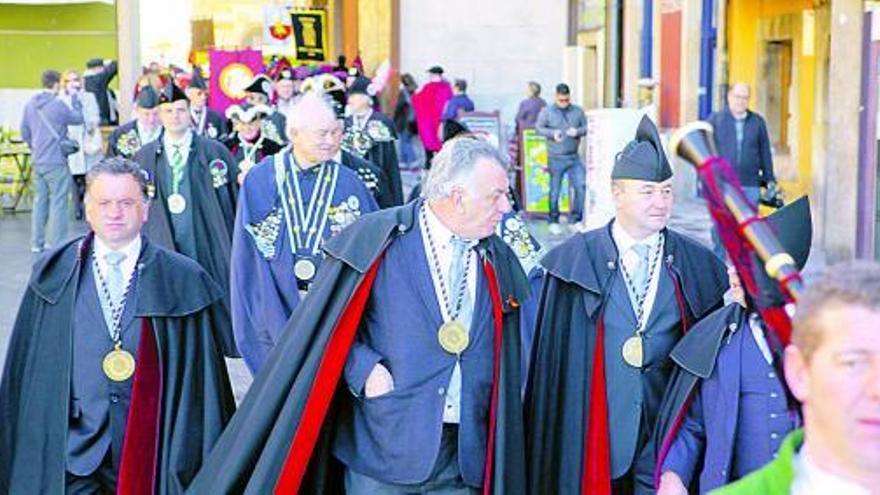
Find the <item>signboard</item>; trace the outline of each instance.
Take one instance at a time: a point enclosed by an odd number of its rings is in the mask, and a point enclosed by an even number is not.
[[[635,109],[597,109],[587,111],[587,132],[585,139],[586,190],[584,211],[586,228],[591,229],[604,225],[616,215],[611,190],[611,174],[616,155],[632,140],[644,111]]]
[[[464,112],[457,120],[468,129],[469,132],[482,136],[496,148],[501,149],[503,143],[499,111],[493,112]]]
[[[550,180],[546,139],[538,134],[533,129],[523,131],[522,141],[523,187],[522,193],[525,212],[530,215],[549,215],[549,202]],[[569,187],[567,176],[562,183],[559,204],[560,212],[565,213],[570,211]]]
[[[311,61],[322,62],[327,60],[327,34],[326,11],[319,9],[297,9],[291,11],[291,15],[295,50],[295,58],[300,61]]]
[[[266,55],[293,55],[293,29],[291,16],[288,8],[281,6],[263,6],[264,27],[263,31],[262,52]]]

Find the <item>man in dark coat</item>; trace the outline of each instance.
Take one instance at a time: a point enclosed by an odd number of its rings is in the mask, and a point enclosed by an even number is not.
[[[641,493],[651,491],[651,480],[636,479],[638,465],[653,466],[649,440],[670,369],[668,353],[690,325],[721,305],[727,282],[724,266],[704,246],[666,227],[672,204],[672,172],[652,121],[644,117],[633,140],[618,154],[611,176],[617,216],[606,226],[571,238],[544,257],[545,282],[539,310],[526,402],[530,493],[573,494]]]
[[[730,271],[736,301],[702,319],[676,346],[669,355],[676,365],[670,378],[670,386],[660,409],[656,431],[658,494],[705,493],[741,478],[773,460],[785,437],[801,423],[794,401],[789,401],[781,371],[782,349],[778,339],[766,326],[756,312],[756,300],[763,305],[780,306],[786,303],[776,283],[763,272],[763,265],[758,265],[761,272],[754,274],[762,293],[755,297],[744,295],[734,270]],[[774,228],[784,249],[792,255],[800,269],[806,264],[812,239],[811,219],[808,199],[804,197],[775,212],[766,219]]]
[[[190,112],[192,120],[192,129],[195,134],[209,138],[221,140],[225,138],[229,131],[227,127],[226,121],[222,115],[216,111],[207,107],[208,97],[208,87],[198,67],[195,67],[189,84],[185,90],[186,95],[190,102]]]
[[[195,262],[150,243],[139,231],[147,217],[149,199],[146,178],[137,165],[122,158],[108,158],[89,171],[86,208],[92,232],[47,254],[36,263],[14,326],[0,386],[0,493],[79,493],[180,494],[192,480],[232,414],[234,405],[223,358],[213,338],[211,306],[219,303],[223,292]]]
[[[224,304],[211,308],[217,312],[215,323],[218,340],[225,355],[229,357],[239,356],[234,341],[228,303],[229,285],[229,265],[235,209],[237,167],[228,150],[219,142],[195,135],[192,131],[188,103],[183,91],[170,82],[160,94],[159,111],[164,130],[161,138],[142,147],[134,158],[148,172],[154,184],[154,199],[150,204],[151,214],[145,228],[146,235],[159,245],[185,255],[197,261],[224,290]]]
[[[403,204],[403,191],[395,142],[397,138],[392,120],[385,115],[373,109],[373,96],[371,95],[370,80],[362,76],[358,76],[348,90],[347,104],[351,114],[345,120],[345,134],[343,140],[343,149],[371,162],[383,171],[389,180],[395,205]]]
[[[746,83],[737,83],[732,85],[727,95],[728,106],[710,115],[707,120],[713,126],[715,144],[719,154],[725,158],[736,172],[746,197],[756,205],[761,197],[761,187],[766,188],[768,196],[776,196],[776,182],[773,166],[770,139],[764,117],[748,109],[750,89]],[[714,252],[723,259],[725,253],[716,229],[713,229]]]
[[[266,105],[272,108],[272,112],[267,118],[262,121],[262,134],[268,139],[272,139],[282,146],[287,144],[286,127],[286,119],[285,115],[278,111],[271,107],[272,86],[271,80],[265,74],[258,74],[244,90],[245,94],[245,100],[252,105]]]
[[[344,479],[348,493],[409,492],[473,493],[481,487],[485,493],[519,494],[525,490],[520,393],[519,303],[528,293],[527,282],[514,253],[492,232],[504,212],[508,210],[506,174],[493,147],[477,140],[458,140],[445,144],[446,165],[437,164],[438,174],[431,183],[429,199],[367,215],[323,245],[327,256],[305,303],[298,306],[242,405],[191,489],[192,493],[264,493],[273,489],[280,493],[339,493]],[[471,251],[453,255],[451,243],[460,237]],[[447,278],[437,260],[442,256],[459,275]],[[452,282],[439,289],[435,275]]]
[[[83,74],[84,84],[85,90],[94,94],[99,107],[100,121],[100,125],[114,125],[118,123],[118,117],[116,107],[116,101],[113,92],[109,89],[109,85],[113,78],[117,75],[118,65],[116,61],[108,61],[98,58],[88,60],[86,64],[86,69]]]
[[[271,113],[271,109],[264,105],[252,105],[245,102],[239,105],[233,105],[227,108],[226,113],[227,118],[232,122],[233,132],[220,141],[227,147],[234,157],[239,173],[237,180],[239,186],[243,181],[245,176],[250,169],[265,158],[281,151],[282,146],[272,139],[267,139],[262,133],[262,121]]]
[[[132,158],[142,146],[157,139],[161,133],[162,128],[158,113],[159,96],[151,86],[147,86],[139,92],[134,109],[135,119],[114,129],[108,138],[107,156],[121,156],[127,158]]]
[[[249,369],[255,374],[260,370],[291,313],[308,290],[322,261],[321,247],[326,240],[340,232],[362,215],[378,209],[373,197],[354,172],[334,161],[334,134],[339,128],[334,113],[320,96],[309,94],[295,104],[289,127],[292,148],[265,159],[248,173],[242,186],[234,231],[231,267],[231,307],[236,341]]]

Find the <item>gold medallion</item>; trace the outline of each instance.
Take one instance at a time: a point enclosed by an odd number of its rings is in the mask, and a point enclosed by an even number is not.
[[[469,346],[469,336],[463,324],[455,320],[444,323],[438,330],[438,340],[442,348],[447,352],[451,354],[460,354]]]
[[[121,345],[117,343],[114,349],[105,355],[102,366],[105,374],[109,379],[118,382],[126,381],[134,374],[135,368],[135,360],[131,353],[121,348]]]
[[[642,367],[644,362],[643,349],[643,341],[641,336],[636,335],[627,339],[624,344],[622,350],[622,354],[625,362],[631,366],[638,368]]]
[[[309,259],[298,259],[294,265],[294,274],[300,281],[307,282],[312,280],[316,273],[317,268],[314,262]]]
[[[184,212],[186,208],[186,200],[182,195],[178,193],[174,193],[169,196],[167,200],[168,207],[169,211],[173,214],[180,214]]]

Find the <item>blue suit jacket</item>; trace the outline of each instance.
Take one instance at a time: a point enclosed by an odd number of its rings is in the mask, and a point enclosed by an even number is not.
[[[437,342],[437,330],[443,322],[435,293],[419,227],[414,228],[391,243],[379,269],[358,337],[350,352],[345,371],[346,382],[353,393],[349,404],[341,408],[334,454],[350,469],[388,483],[410,484],[425,481],[431,474],[440,447],[446,392],[457,358],[444,351]],[[464,481],[475,488],[482,485],[486,449],[493,363],[493,318],[485,272],[480,268],[470,334],[470,346],[461,354],[462,377],[459,438],[459,466]],[[382,396],[371,398],[360,397],[364,384],[374,365],[380,362],[388,368],[394,379],[395,389]]]
[[[693,401],[661,467],[663,471],[671,470],[677,473],[686,485],[691,485],[696,470],[703,458],[702,469],[699,474],[699,492],[704,493],[731,482],[731,469],[735,446],[740,403],[741,368],[751,364],[743,362],[743,347],[745,340],[752,338],[747,312],[738,304],[730,304],[710,315],[690,332],[672,353],[673,360],[685,370],[703,378],[699,383]],[[704,349],[711,346],[721,338],[714,366],[707,376],[701,365],[686,357],[688,345],[702,340]],[[703,356],[709,360],[713,356]]]

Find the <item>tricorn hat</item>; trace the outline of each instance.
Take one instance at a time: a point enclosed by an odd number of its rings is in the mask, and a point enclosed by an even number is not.
[[[617,154],[611,176],[612,180],[623,179],[630,179],[654,182],[663,182],[672,177],[673,173],[663,148],[657,128],[648,116],[643,116],[638,126],[634,140],[630,141],[621,152]]]
[[[183,90],[178,86],[172,82],[168,82],[162,89],[158,97],[158,104],[172,103],[181,100],[188,100]]]

